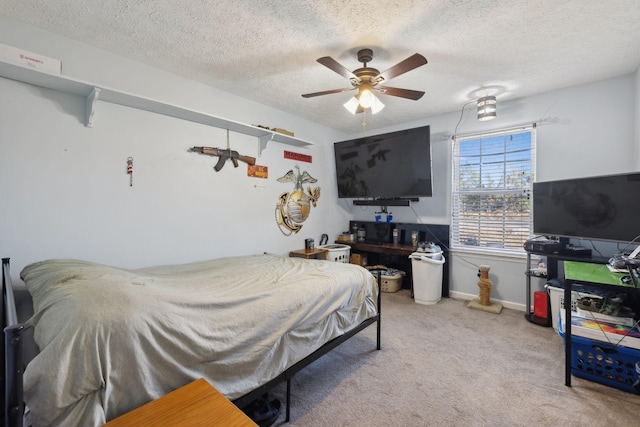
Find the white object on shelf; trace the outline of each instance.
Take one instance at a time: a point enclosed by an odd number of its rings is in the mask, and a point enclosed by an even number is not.
[[[28,67],[49,73],[60,74],[62,65],[60,60],[59,60],[11,46],[3,44],[0,44],[0,60],[19,65],[23,67]]]
[[[259,141],[259,152],[260,155],[270,141],[277,142],[297,147],[304,147],[313,145],[313,143],[273,131],[200,112],[179,106],[78,80],[58,74],[54,74],[6,62],[0,60],[0,76],[13,80],[63,92],[83,96],[87,101],[85,123],[86,127],[92,127],[97,101],[104,101],[198,123],[256,137]]]

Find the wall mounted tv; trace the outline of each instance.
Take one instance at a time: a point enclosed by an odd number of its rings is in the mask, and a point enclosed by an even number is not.
[[[640,233],[640,173],[611,175],[533,183],[533,226],[534,234],[539,235],[627,242],[633,241]]]
[[[432,196],[432,179],[431,160],[430,127],[425,126],[400,131],[348,140],[334,143],[334,150],[339,198],[386,200],[409,199]]]

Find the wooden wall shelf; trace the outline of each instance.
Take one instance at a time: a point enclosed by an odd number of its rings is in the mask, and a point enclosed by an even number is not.
[[[260,154],[264,150],[269,142],[273,141],[297,147],[304,147],[313,145],[313,143],[259,127],[253,126],[160,101],[82,81],[61,75],[48,73],[22,66],[0,61],[0,77],[2,77],[36,86],[86,97],[86,105],[85,126],[93,127],[95,108],[99,100],[112,103],[198,123],[205,125],[224,129],[258,138]]]

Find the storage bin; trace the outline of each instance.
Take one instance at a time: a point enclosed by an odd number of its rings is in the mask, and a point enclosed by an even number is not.
[[[558,330],[558,314],[560,310],[564,310],[564,288],[560,288],[546,284],[545,287],[549,293],[549,297],[551,310],[551,323],[554,329]],[[575,312],[578,306],[576,306],[578,298],[586,296],[598,296],[588,293],[572,290],[571,305],[571,310]]]
[[[349,245],[339,244],[320,245],[319,248],[328,250],[326,260],[344,263],[349,263],[350,255],[350,251],[351,247]]]
[[[406,274],[404,271],[391,268],[386,269],[388,270],[381,270],[381,291],[391,293],[398,292],[402,286],[402,282],[403,278]],[[378,270],[375,270],[371,272],[377,279]],[[370,269],[373,267],[366,267]]]
[[[640,362],[640,350],[633,349],[622,346],[617,346],[604,342],[578,336],[571,335],[571,373],[575,376],[636,394],[640,394],[640,386],[638,390],[633,386],[638,380],[638,374],[636,370],[636,363]],[[560,329],[559,333],[566,346],[566,336]]]

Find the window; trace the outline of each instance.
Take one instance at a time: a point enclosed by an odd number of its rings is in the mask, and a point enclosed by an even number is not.
[[[524,242],[532,235],[532,213],[531,194],[535,168],[535,125],[515,130],[495,132],[454,138],[453,151],[452,215],[451,244],[452,248],[473,248],[515,252],[522,252]]]

